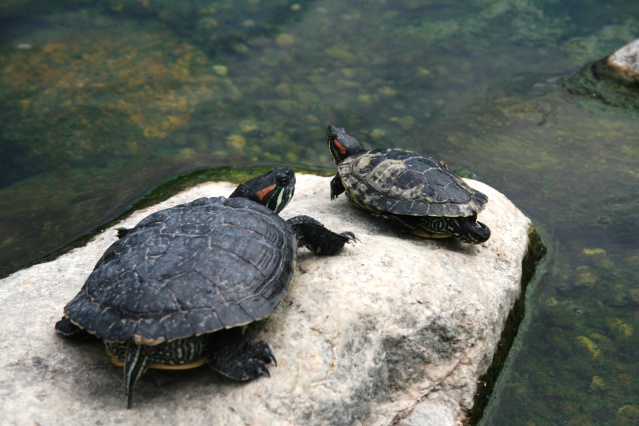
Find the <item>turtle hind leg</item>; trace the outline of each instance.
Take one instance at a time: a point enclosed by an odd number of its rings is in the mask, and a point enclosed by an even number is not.
[[[84,329],[72,323],[68,317],[64,316],[56,323],[55,328],[58,333],[63,336],[66,337],[81,341],[94,337],[94,336]]]
[[[117,228],[117,236],[119,239],[122,238],[128,234],[132,229],[126,228]]]
[[[460,230],[459,235],[456,235],[461,241],[472,244],[479,244],[488,240],[491,235],[491,231],[486,225],[481,222],[477,221],[477,214],[459,219],[459,224]]]
[[[490,229],[482,223],[477,221],[477,215],[465,217],[432,217],[428,216],[411,218],[411,217],[401,216],[401,221],[404,225],[409,227],[412,233],[427,238],[441,238],[454,237],[465,243],[474,244],[479,244],[484,242],[490,238]]]
[[[137,381],[146,371],[149,365],[149,359],[147,355],[148,347],[143,345],[136,345],[130,341],[127,345],[124,363],[124,376],[126,395],[126,407],[127,409],[131,407],[133,394],[133,389]]]
[[[277,365],[275,357],[270,347],[267,342],[258,340],[254,341],[243,336],[240,326],[232,329],[220,331],[215,333],[211,336],[211,356],[209,364],[212,369],[225,376],[237,381],[249,381],[264,376],[270,377],[270,372],[266,364],[273,363]]]
[[[305,247],[319,255],[333,255],[340,251],[347,242],[356,241],[355,235],[351,232],[345,232],[338,234],[327,229],[318,221],[306,215],[300,215],[287,220],[287,222],[292,228],[296,234],[298,247]]]

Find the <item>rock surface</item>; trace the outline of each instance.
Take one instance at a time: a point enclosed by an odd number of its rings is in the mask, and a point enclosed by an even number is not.
[[[138,383],[133,408],[125,410],[121,368],[112,365],[99,344],[69,342],[54,333],[54,323],[60,318],[63,306],[75,295],[106,248],[116,240],[115,228],[132,226],[153,211],[205,196],[228,195],[235,186],[228,183],[204,183],[155,206],[138,212],[94,238],[91,242],[54,260],[18,272],[0,281],[0,310],[2,314],[0,365],[0,410],[4,424],[158,424],[292,425],[345,424],[453,425],[464,422],[476,392],[478,379],[490,367],[507,315],[521,292],[522,260],[526,252],[531,222],[509,201],[496,190],[474,180],[468,183],[488,195],[490,201],[479,219],[492,229],[492,239],[477,247],[452,241],[426,240],[403,233],[351,206],[344,197],[330,203],[329,178],[298,174],[296,196],[281,216],[308,213],[335,231],[352,230],[360,240],[335,257],[322,258],[302,249],[298,257],[296,276],[290,291],[271,317],[246,331],[271,342],[279,365],[271,368],[271,376],[242,385],[220,377],[207,368],[176,372],[149,370]]]
[[[593,69],[596,75],[600,78],[612,79],[628,85],[639,85],[639,38],[623,47],[607,57],[597,62],[593,65]]]

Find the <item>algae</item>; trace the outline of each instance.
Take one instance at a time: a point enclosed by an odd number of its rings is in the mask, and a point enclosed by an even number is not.
[[[608,105],[618,107],[636,115],[639,110],[639,88],[626,85],[616,81],[608,79],[602,79],[598,78],[593,70],[594,63],[583,67],[580,71],[569,77],[562,78],[562,83],[569,92],[583,96],[589,99],[596,99]],[[590,107],[598,107],[595,104]]]

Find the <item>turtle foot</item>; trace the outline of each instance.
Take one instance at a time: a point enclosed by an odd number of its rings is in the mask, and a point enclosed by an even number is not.
[[[211,355],[211,358],[209,363],[212,369],[225,376],[234,380],[241,381],[249,381],[264,376],[270,377],[270,372],[266,364],[272,363],[277,366],[276,359],[268,343],[260,340],[254,341],[245,338],[243,335],[238,336],[233,336],[217,343]]]
[[[357,240],[355,236],[352,232],[343,232],[338,234],[327,229],[318,221],[306,215],[300,215],[287,220],[288,224],[292,227],[297,236],[297,245],[305,247],[319,255],[333,255],[339,252],[345,244]]]

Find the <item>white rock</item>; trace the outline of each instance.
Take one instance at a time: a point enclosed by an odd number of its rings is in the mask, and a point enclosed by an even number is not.
[[[132,410],[124,409],[122,369],[112,365],[99,344],[70,342],[55,334],[54,323],[60,318],[63,306],[77,293],[101,254],[116,238],[115,228],[134,225],[150,212],[204,196],[228,195],[235,186],[228,183],[208,183],[192,188],[156,206],[140,211],[94,238],[91,242],[56,259],[18,272],[0,281],[0,309],[2,316],[0,331],[0,410],[4,424],[108,424],[161,424],[289,425],[352,424],[452,425],[462,422],[473,403],[477,379],[488,370],[509,311],[520,294],[521,266],[527,247],[531,222],[500,193],[481,183],[469,180],[470,185],[487,194],[490,200],[480,219],[492,229],[492,239],[477,247],[452,241],[431,241],[405,234],[349,205],[344,196],[330,203],[328,178],[298,174],[296,196],[282,216],[308,213],[335,231],[353,230],[360,241],[332,257],[318,257],[303,249],[299,252],[295,282],[273,316],[246,331],[271,342],[279,364],[271,369],[271,377],[243,384],[224,379],[205,367],[181,372],[148,371],[137,384]]]
[[[595,63],[594,69],[599,77],[610,78],[615,79],[630,85],[639,85],[639,38],[621,48],[611,55]]]

